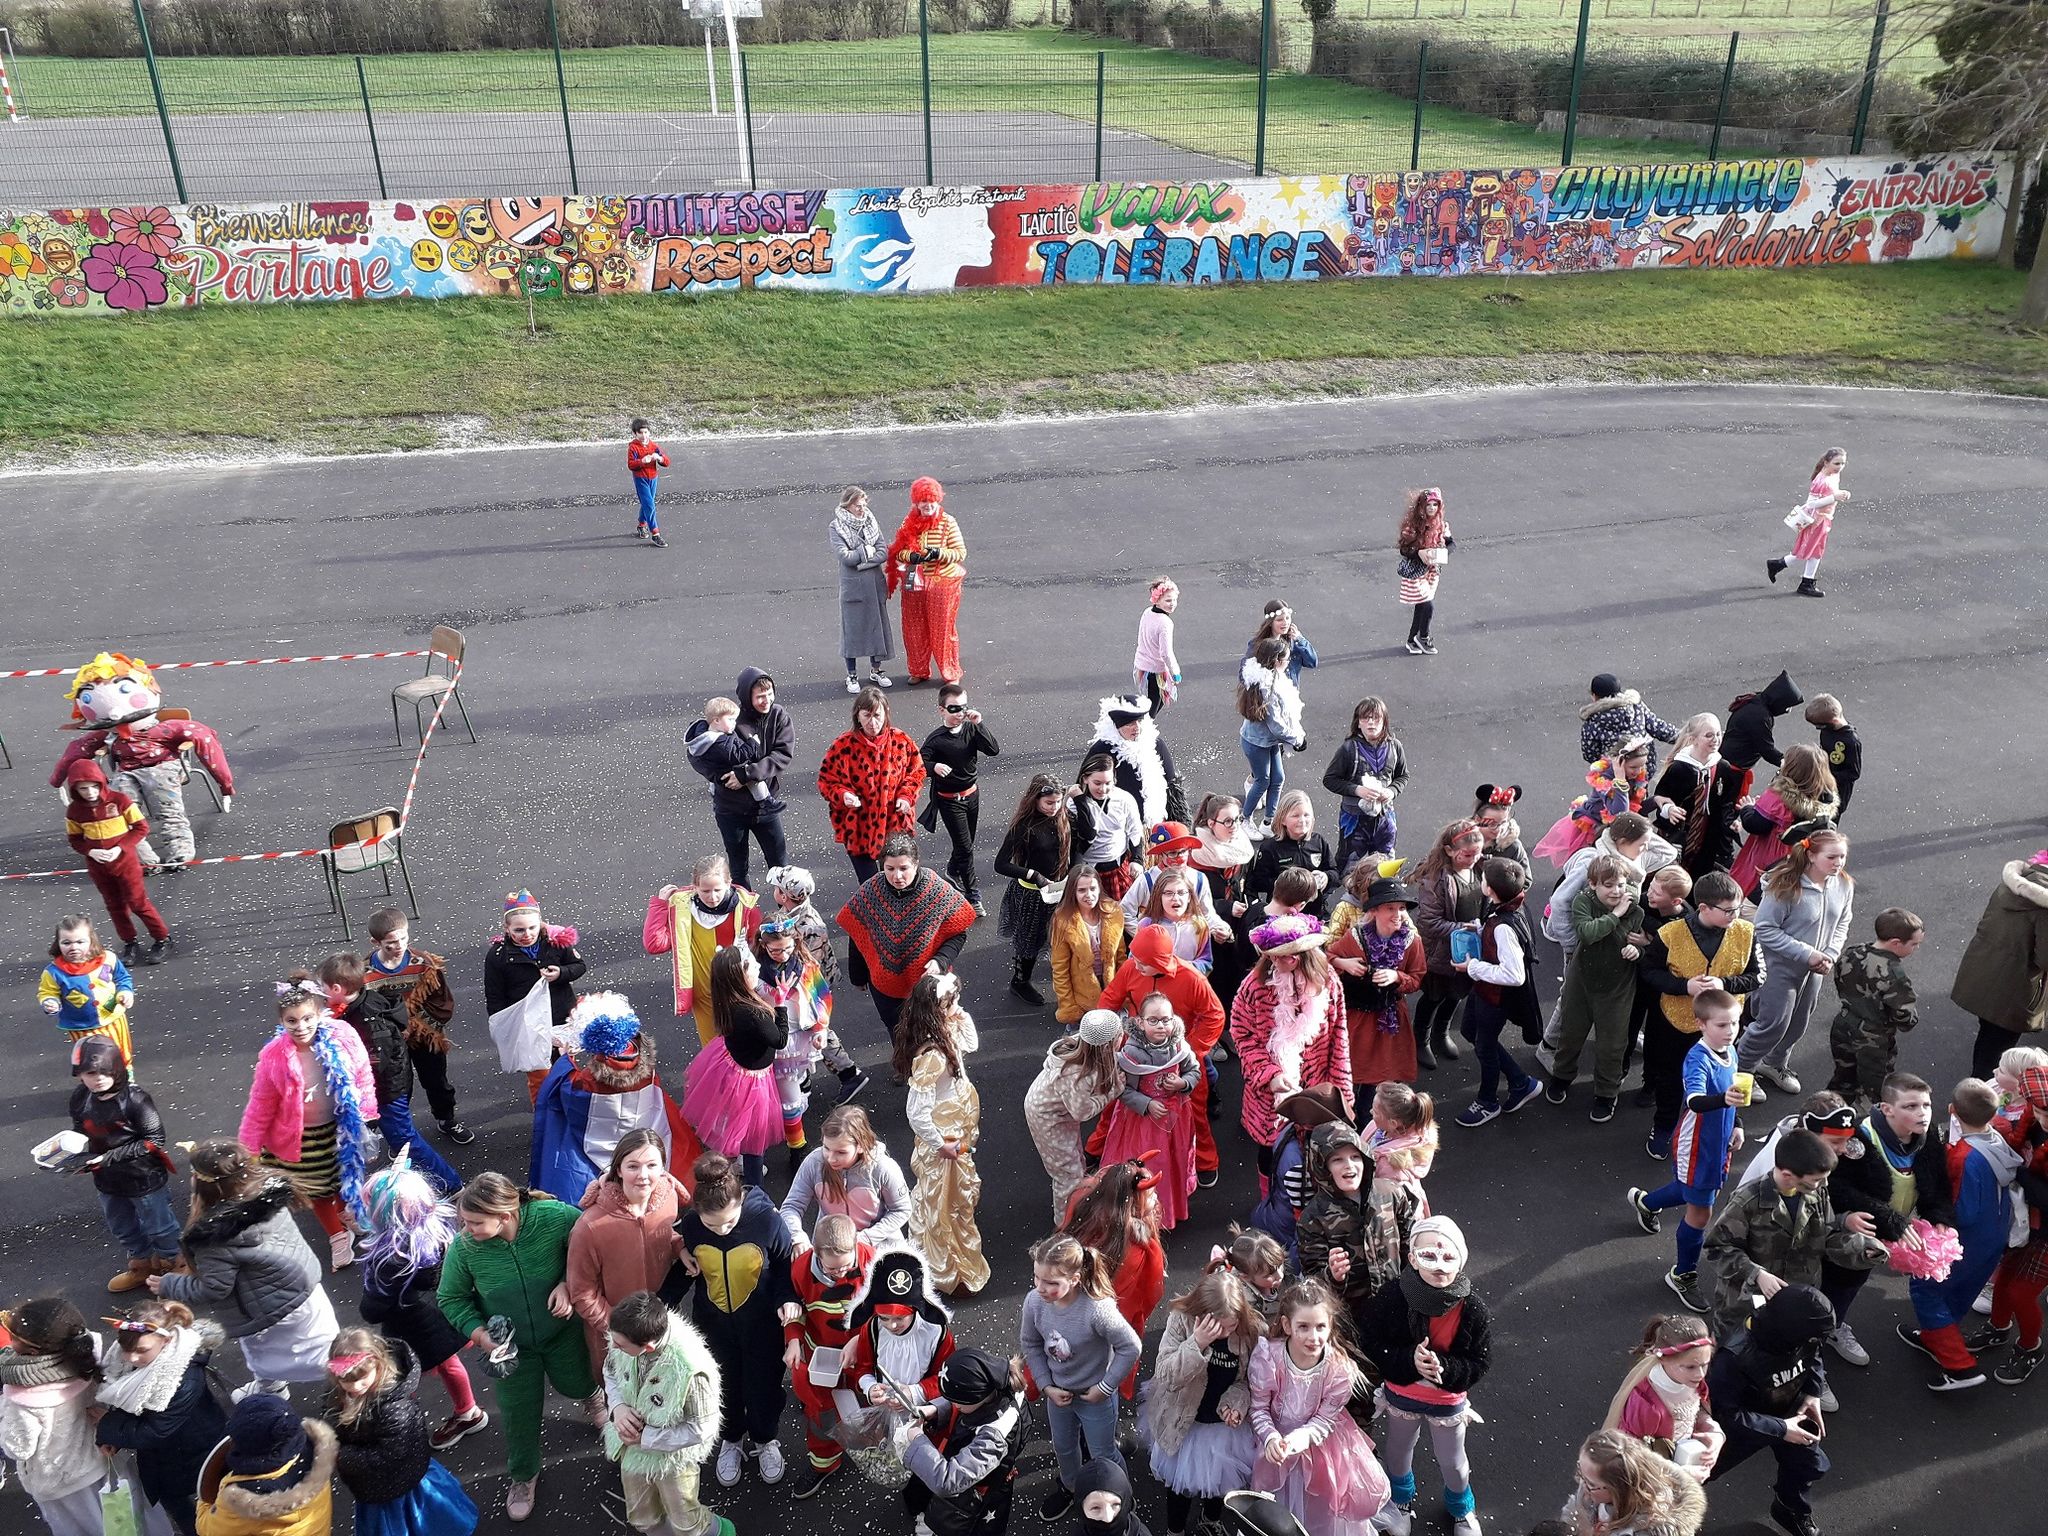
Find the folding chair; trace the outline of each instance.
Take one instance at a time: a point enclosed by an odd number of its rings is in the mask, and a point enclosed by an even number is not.
[[[206,786],[218,811],[225,807],[221,789],[211,773],[197,756],[194,746],[189,742],[180,744],[179,757],[182,784],[189,785],[196,771]],[[191,721],[191,712],[185,708],[166,707],[158,710],[158,719],[166,721]]]
[[[425,676],[397,685],[392,694],[395,739],[402,745],[403,741],[399,712],[400,703],[411,703],[415,709],[416,733],[424,736],[424,704],[448,694],[456,705],[473,744],[477,741],[460,696],[454,675],[464,656],[465,642],[461,631],[445,625],[436,625],[432,632]],[[446,672],[437,671],[437,665],[446,662]]]
[[[385,896],[393,895],[389,869],[395,864],[399,868],[412,912],[418,916],[416,897],[403,856],[398,807],[388,806],[335,825],[328,834],[327,847],[319,856],[327,882],[331,911],[339,912],[346,938],[350,933],[340,876],[375,869],[382,871]]]

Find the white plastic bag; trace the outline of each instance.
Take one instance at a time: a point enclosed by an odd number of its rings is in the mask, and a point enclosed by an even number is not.
[[[1795,531],[1802,530],[1811,525],[1816,519],[1802,506],[1794,509],[1785,515],[1783,520],[1786,527]]]
[[[508,1007],[492,1013],[489,1020],[490,1035],[499,1052],[502,1072],[523,1072],[543,1070],[551,1065],[553,1044],[550,987],[546,981],[538,981],[525,997]]]

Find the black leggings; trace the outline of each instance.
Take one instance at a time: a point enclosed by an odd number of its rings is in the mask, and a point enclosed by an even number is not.
[[[1417,1040],[1425,1043],[1430,1040],[1432,1031],[1442,1032],[1447,1030],[1469,988],[1469,982],[1461,989],[1458,984],[1464,980],[1463,976],[1451,978],[1427,976],[1420,994],[1420,1001],[1412,1016],[1412,1027]]]
[[[1196,1501],[1192,1497],[1170,1490],[1167,1497],[1168,1519],[1168,1530],[1175,1532],[1186,1532],[1189,1527],[1189,1518]],[[1217,1522],[1221,1520],[1224,1502],[1218,1497],[1200,1499],[1205,1522]]]
[[[1434,600],[1413,605],[1410,630],[1408,638],[1412,640],[1428,636],[1434,609]]]

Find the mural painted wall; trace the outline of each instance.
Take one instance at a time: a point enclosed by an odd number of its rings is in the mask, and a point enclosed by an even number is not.
[[[1546,274],[1650,268],[1830,266],[1995,254],[2012,178],[2011,156],[1947,157],[1921,161],[1786,159],[1420,172],[1205,182],[765,191],[606,196],[0,211],[0,308],[11,314],[100,314],[196,304],[532,293],[551,300],[621,293],[693,294],[749,288],[875,293],[926,292],[999,285],[1196,285],[1409,275]]]

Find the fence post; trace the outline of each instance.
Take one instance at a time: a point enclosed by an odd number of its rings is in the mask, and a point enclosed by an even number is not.
[[[182,204],[188,201],[184,180],[153,46],[141,0],[133,0],[133,12],[144,53],[144,57],[166,147],[178,202]]]
[[[1882,49],[1888,16],[1888,0],[1877,0],[1871,42],[1854,121],[1850,150],[1851,154],[1862,154],[1868,121],[1882,59]]]
[[[571,191],[573,195],[580,193],[570,116],[566,93],[565,72],[560,44],[555,0],[546,0],[550,34],[567,153]]]
[[[1572,164],[1585,63],[1589,26],[1593,0],[1581,0],[1570,83],[1567,114],[1560,162],[1566,167]]]
[[[740,104],[744,114],[749,182],[750,190],[758,190],[758,162],[755,151],[754,124],[752,113],[749,68],[746,55],[743,50],[739,55],[740,67]]]
[[[1098,51],[1096,63],[1094,174],[1094,180],[1099,183],[1102,179],[1103,168],[1104,112],[1105,103],[1106,51]]]
[[[0,39],[4,39],[15,104],[24,117],[28,107],[18,55],[15,49],[11,30],[0,26]]]
[[[925,185],[936,185],[932,117],[932,93],[927,0],[918,0],[925,177]]]
[[[362,55],[356,54],[355,60],[360,92],[379,189],[379,200],[388,198],[385,176],[381,161],[381,153],[367,86],[365,66]]]
[[[1262,0],[1261,6],[1255,140],[1254,175],[1262,177],[1265,173],[1265,147],[1268,111],[1268,97],[1274,0]]]
[[[1426,38],[1419,42],[1416,87],[1414,101],[1411,152],[1411,170],[1419,170],[1419,154],[1423,129],[1428,42]]]
[[[1718,160],[1718,152],[1727,111],[1739,44],[1740,30],[1732,32],[1722,79],[1709,149],[1709,161]]]

